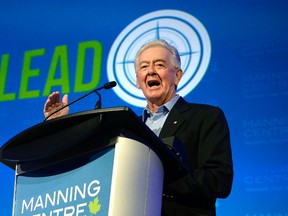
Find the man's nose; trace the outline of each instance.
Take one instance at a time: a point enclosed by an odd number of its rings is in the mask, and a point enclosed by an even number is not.
[[[156,74],[155,69],[153,65],[150,65],[148,68],[148,73],[149,75],[153,75]]]

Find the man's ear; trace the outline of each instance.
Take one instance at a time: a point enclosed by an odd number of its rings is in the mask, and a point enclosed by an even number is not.
[[[138,89],[140,89],[141,88],[137,80],[136,84]]]
[[[183,73],[181,68],[178,68],[176,71],[176,76],[175,83],[176,87],[179,83],[182,77],[182,75]]]
[[[137,73],[136,76],[136,85],[139,90],[141,88],[139,83],[138,80]]]

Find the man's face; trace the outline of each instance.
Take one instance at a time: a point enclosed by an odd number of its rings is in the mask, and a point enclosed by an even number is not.
[[[140,55],[139,62],[136,73],[137,83],[137,87],[141,88],[147,100],[148,104],[151,103],[160,106],[171,100],[174,96],[176,92],[175,85],[178,85],[182,75],[182,70],[174,67],[172,63],[170,51],[165,48],[161,47],[151,47],[146,50]]]

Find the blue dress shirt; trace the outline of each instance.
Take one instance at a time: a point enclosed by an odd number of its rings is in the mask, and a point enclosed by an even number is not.
[[[180,97],[179,95],[175,95],[175,97],[171,100],[165,104],[159,107],[157,111],[153,114],[151,110],[150,110],[147,105],[143,112],[142,119],[145,124],[146,124],[158,137],[160,133],[165,121],[167,118],[168,114],[175,104],[179,98]]]

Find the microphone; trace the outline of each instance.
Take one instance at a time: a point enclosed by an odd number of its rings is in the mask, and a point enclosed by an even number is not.
[[[110,81],[112,82],[105,83],[100,89],[96,89],[96,91],[97,91],[103,88],[105,89],[109,89],[114,87],[118,84],[114,81]]]
[[[101,87],[98,89],[94,90],[94,91],[98,96],[98,100],[95,105],[94,109],[96,110],[97,109],[101,109],[102,105],[102,99],[101,95],[98,91],[104,88],[104,89],[108,89],[112,88],[116,86],[116,82],[115,81],[111,81],[111,82],[106,83]]]
[[[80,97],[60,108],[51,113],[46,117],[45,118],[42,122],[42,123],[46,121],[47,119],[61,110],[69,106],[82,99],[95,92],[98,96],[99,99],[98,100],[95,106],[95,109],[101,108],[101,96],[98,91],[102,89],[110,89],[116,86],[118,84],[114,81],[111,81],[106,83],[102,86],[91,91]]]

